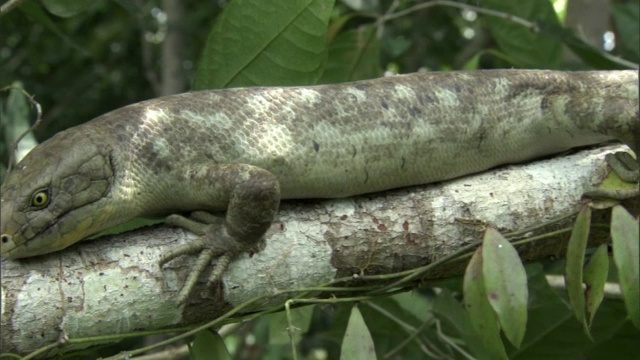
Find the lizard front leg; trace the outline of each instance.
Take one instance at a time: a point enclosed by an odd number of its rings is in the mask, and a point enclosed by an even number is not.
[[[246,251],[257,251],[266,231],[270,226],[277,212],[280,200],[280,190],[277,178],[268,171],[251,165],[241,164],[232,164],[228,165],[215,165],[205,170],[194,172],[191,178],[196,183],[209,180],[212,188],[203,195],[211,196],[214,202],[219,203],[214,208],[226,203],[227,210],[224,219],[205,211],[193,211],[190,218],[175,214],[167,217],[166,223],[172,225],[181,227],[199,236],[197,240],[183,245],[164,255],[160,261],[161,266],[179,256],[187,254],[200,253],[178,297],[178,304],[184,303],[193,289],[198,279],[213,258],[218,257],[218,261],[209,279],[208,287],[219,280],[230,263],[242,253]]]

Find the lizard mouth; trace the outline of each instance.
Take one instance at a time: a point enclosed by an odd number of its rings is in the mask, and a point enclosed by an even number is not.
[[[0,254],[2,254],[2,256],[7,258],[11,258],[11,253],[17,246],[13,240],[12,236],[6,233],[2,233],[0,236]]]
[[[73,218],[69,212],[63,214],[38,231],[28,237],[24,235],[30,224],[25,224],[22,229],[14,230],[8,224],[0,236],[0,254],[5,258],[14,259],[39,255],[55,251],[61,250],[78,241],[75,239],[86,237],[81,228],[75,227],[70,231],[63,233],[60,225]]]

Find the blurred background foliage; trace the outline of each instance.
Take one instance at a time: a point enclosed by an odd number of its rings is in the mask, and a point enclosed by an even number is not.
[[[210,28],[229,1],[159,1],[125,0],[103,1],[26,1],[0,19],[0,86],[6,86],[18,80],[42,105],[46,121],[36,131],[37,139],[42,140],[63,129],[84,122],[108,111],[131,103],[173,92],[187,91],[193,87],[197,65],[206,43]],[[578,41],[592,25],[603,23],[615,38],[611,54],[619,55],[635,63],[639,62],[638,37],[638,1],[601,1],[610,9],[585,16],[594,20],[584,23],[584,17],[575,23],[576,31],[568,32],[559,26],[565,16],[567,4],[565,0],[508,1],[498,0],[466,1],[470,5],[495,9],[526,18],[545,27],[542,35],[535,34],[524,26],[505,20],[450,6],[434,6],[387,21],[381,26],[377,21],[388,12],[404,10],[420,2],[381,0],[346,0],[336,2],[331,17],[328,45],[338,58],[336,62],[327,64],[327,69],[320,82],[334,82],[379,76],[387,69],[399,72],[412,72],[420,69],[435,70],[518,67],[567,69],[592,68],[601,59],[596,51],[577,58],[561,50],[569,43]],[[368,41],[369,50],[360,52],[362,57],[353,74],[335,71],[343,55],[361,41]],[[167,53],[162,47],[170,34],[178,34],[177,51]],[[170,76],[163,76],[162,68],[169,60],[180,65]],[[604,46],[601,33],[599,39],[583,39],[596,50]],[[179,83],[168,91],[162,91],[165,82]],[[224,46],[243,46],[241,41]],[[616,66],[607,62],[599,68]],[[167,3],[177,3],[167,10]]]
[[[515,68],[574,69],[606,69],[637,68],[640,61],[639,0],[497,0],[437,1],[438,6],[422,6],[430,2],[399,0],[315,0],[311,18],[296,24],[291,36],[268,26],[296,18],[286,6],[265,17],[259,3],[246,0],[157,0],[153,1],[131,0],[96,1],[88,0],[6,1],[18,5],[0,17],[0,87],[19,83],[42,105],[44,122],[34,132],[40,142],[57,132],[127,104],[167,94],[205,88],[253,85],[284,85],[340,82],[378,77],[388,73],[467,69]],[[639,333],[626,320],[618,301],[603,305],[595,343],[585,337],[562,297],[549,289],[539,266],[529,270],[532,313],[524,349],[507,349],[514,359],[540,358],[561,350],[557,358],[627,358]],[[482,347],[475,346],[459,303],[459,279],[442,286],[444,290],[421,289],[418,293],[368,303],[360,307],[380,354],[390,351],[408,337],[400,325],[409,323],[416,328],[429,323],[428,337],[433,357],[467,358],[455,345],[482,358]],[[301,310],[304,335],[297,345],[306,358],[338,358],[351,304],[317,306]],[[237,358],[291,358],[281,313],[236,327],[224,342]],[[9,133],[25,129],[9,122],[8,118],[36,119],[25,110],[29,103],[11,98],[8,91],[0,93],[2,104],[2,163],[6,164]],[[426,351],[411,343],[401,354],[407,358],[424,358]],[[446,338],[443,334],[458,336],[465,340]],[[327,23],[315,22],[326,16]],[[89,352],[86,359],[99,355]],[[128,342],[128,348],[139,346]]]

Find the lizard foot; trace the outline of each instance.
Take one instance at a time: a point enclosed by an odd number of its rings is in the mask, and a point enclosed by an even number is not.
[[[179,304],[185,303],[200,276],[213,258],[218,256],[219,260],[209,279],[209,287],[220,279],[229,264],[245,251],[259,251],[264,242],[264,236],[274,220],[280,201],[280,189],[277,177],[266,170],[247,164],[213,164],[208,166],[201,165],[198,169],[186,171],[192,184],[201,184],[202,197],[211,199],[211,208],[220,211],[226,210],[224,218],[202,211],[193,211],[189,219],[179,215],[171,215],[165,220],[168,224],[181,227],[197,235],[197,239],[164,255],[160,262],[160,266],[180,255],[200,253],[178,297]]]
[[[224,225],[224,219],[204,211],[197,211],[192,213],[190,219],[180,215],[169,215],[165,221],[167,224],[183,228],[199,236],[199,238],[186,244],[180,246],[164,255],[159,262],[161,267],[168,262],[180,256],[200,253],[187,279],[178,296],[178,304],[184,304],[195,287],[197,281],[214,258],[218,257],[218,261],[207,282],[207,288],[211,288],[215,282],[219,281],[231,262],[237,258],[242,252],[251,250],[256,246],[248,247],[235,240],[228,234]]]
[[[637,160],[632,157],[629,153],[621,151],[611,154],[607,154],[605,159],[608,164],[616,173],[624,181],[637,184],[640,179],[640,166]],[[598,188],[587,191],[584,195],[588,197],[600,199],[605,198],[617,200],[623,200],[635,197],[640,195],[640,190],[637,185],[633,188],[629,189],[608,189]]]

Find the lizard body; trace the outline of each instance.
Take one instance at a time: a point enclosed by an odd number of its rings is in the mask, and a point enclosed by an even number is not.
[[[32,256],[59,250],[100,231],[137,217],[199,211],[227,211],[222,232],[194,231],[213,239],[198,249],[214,246],[213,254],[244,251],[261,238],[275,216],[280,199],[342,197],[450,179],[508,163],[520,162],[582,146],[617,139],[639,150],[638,71],[568,72],[521,70],[490,71],[427,73],[404,75],[351,83],[300,87],[243,88],[186,93],[145,101],[112,111],[89,122],[59,133],[33,150],[11,172],[2,186],[1,251],[6,259]],[[196,216],[200,222],[212,222],[205,216]]]

